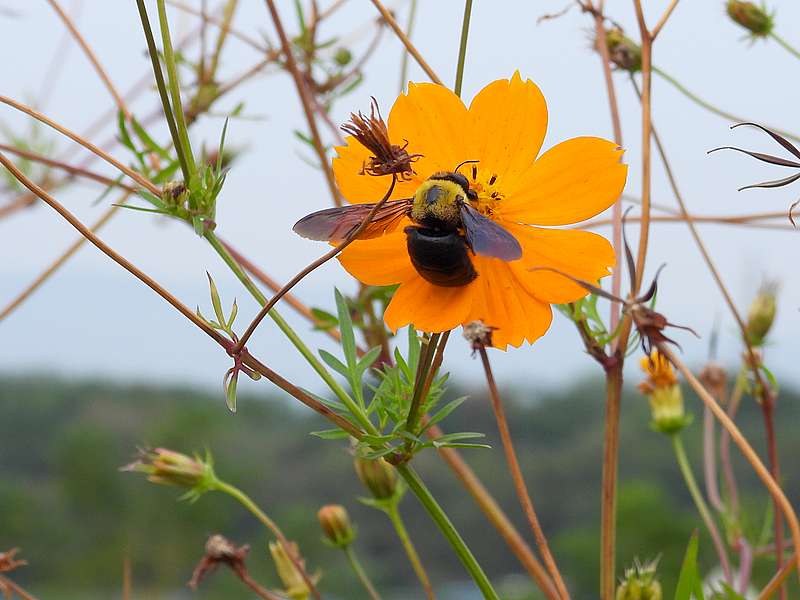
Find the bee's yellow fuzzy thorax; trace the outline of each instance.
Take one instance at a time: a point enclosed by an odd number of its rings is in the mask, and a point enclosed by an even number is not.
[[[460,222],[458,198],[463,199],[464,191],[458,184],[447,180],[429,179],[419,186],[415,194],[411,214],[412,219],[419,222],[427,218],[434,218],[447,223],[456,224]]]

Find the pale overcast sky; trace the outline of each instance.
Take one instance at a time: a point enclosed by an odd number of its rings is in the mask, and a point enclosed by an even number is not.
[[[218,386],[229,361],[220,349],[136,280],[88,246],[10,318],[0,324],[0,371],[114,376],[130,380],[165,381]],[[228,132],[229,146],[247,149],[231,172],[219,201],[218,232],[282,282],[319,254],[322,246],[293,235],[290,227],[299,217],[328,203],[324,178],[298,156],[309,154],[292,133],[306,127],[290,77],[279,73],[258,78],[218,104],[220,113],[245,100],[245,113],[267,117],[259,121],[232,120]],[[612,136],[599,59],[589,50],[589,18],[573,9],[560,18],[537,26],[537,17],[563,9],[568,0],[500,2],[475,1],[464,88],[466,100],[490,80],[510,76],[516,68],[539,84],[549,104],[550,125],[544,148],[575,135]],[[774,43],[747,44],[741,31],[724,17],[722,1],[681,2],[656,45],[655,63],[702,96],[741,116],[800,132],[800,89],[794,83],[800,62]],[[729,131],[727,123],[692,104],[656,77],[654,114],[690,209],[701,215],[783,210],[800,195],[800,187],[736,192],[738,186],[785,175],[784,171],[732,153],[706,156],[707,149],[730,144],[776,153],[765,135],[743,130]],[[0,26],[3,53],[2,94],[28,101],[49,87],[45,113],[80,132],[112,103],[83,55],[73,46],[60,54],[66,65],[56,81],[43,84],[51,59],[62,41],[63,26],[44,2],[3,0]],[[767,360],[781,381],[797,383],[796,341],[800,287],[797,264],[799,238],[793,233],[704,225],[703,234],[735,298],[744,310],[764,276],[781,281],[780,310]],[[209,307],[205,270],[213,273],[226,303],[238,298],[242,328],[257,308],[219,260],[188,228],[141,213],[118,214],[101,236],[191,306]],[[666,261],[658,307],[675,322],[694,327],[704,339],[677,332],[687,357],[696,365],[706,357],[709,329],[719,315],[722,358],[731,365],[738,352],[735,327],[683,224],[666,224],[652,229],[649,273]],[[42,204],[0,222],[0,304],[5,304],[75,238],[75,232]],[[126,89],[150,70],[134,2],[85,0],[78,24],[119,87]],[[494,355],[499,378],[531,389],[568,383],[599,370],[580,350],[579,339],[570,324],[557,314],[552,331],[535,345]],[[453,79],[463,1],[420,1],[414,41],[446,83]],[[387,111],[398,91],[400,43],[388,32],[380,49],[365,68],[365,83],[334,107],[333,119],[341,123],[352,109],[365,109],[373,95]],[[249,347],[280,373],[309,387],[319,388],[311,371],[272,324],[266,321]],[[635,196],[640,188],[638,106],[625,75],[616,74],[630,174],[626,192]],[[335,261],[302,282],[295,292],[310,305],[332,307],[332,286],[354,287]],[[325,27],[324,34],[345,32],[375,18],[374,7],[366,0],[351,0]],[[88,184],[57,196],[89,224],[106,208],[108,198],[95,207],[99,188]],[[242,1],[235,25],[257,37],[263,31],[275,38],[263,1]],[[462,380],[478,383],[480,373],[465,343],[456,337],[447,352],[446,366]],[[232,39],[223,57],[225,80],[259,60],[254,50]],[[778,31],[799,46],[800,4],[786,0],[776,2]],[[193,134],[194,143],[215,145],[223,120],[204,118]],[[607,2],[609,13],[633,34],[636,30],[631,2]],[[654,201],[674,205],[661,168],[655,166]],[[22,134],[25,121],[3,106],[0,120]],[[150,92],[132,106],[140,117],[153,109],[157,98]],[[308,326],[285,305],[280,310],[302,331]],[[193,27],[194,20],[172,14],[179,32]],[[278,2],[287,24],[292,22],[293,2]],[[652,20],[665,2],[647,1]],[[425,81],[422,72],[411,63],[410,78]],[[397,4],[400,22],[406,21],[407,4]],[[78,162],[85,154],[72,147],[69,160]],[[330,342],[318,334],[312,338],[330,350]],[[357,52],[368,42],[368,34],[354,44]],[[59,152],[71,147],[61,138]]]

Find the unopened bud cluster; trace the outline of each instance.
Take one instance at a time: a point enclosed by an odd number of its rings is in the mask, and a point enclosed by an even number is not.
[[[637,560],[631,568],[626,569],[624,577],[617,589],[616,600],[662,600],[663,596],[662,592],[662,588],[659,582],[656,578],[656,561],[642,565]]]
[[[749,31],[753,37],[765,37],[771,34],[774,27],[774,14],[769,12],[764,4],[758,5],[752,2],[740,0],[728,0],[726,7],[726,12],[731,19],[740,26]]]
[[[685,412],[684,401],[682,392],[671,364],[660,352],[655,351],[649,356],[643,357],[640,364],[648,378],[639,385],[640,391],[648,397],[651,410],[651,427],[656,431],[666,434],[674,434],[678,432],[691,422],[691,416]]]

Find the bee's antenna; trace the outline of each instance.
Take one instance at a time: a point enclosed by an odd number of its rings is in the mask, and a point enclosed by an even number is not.
[[[481,161],[477,160],[467,160],[462,162],[455,168],[454,172],[458,173],[459,169],[466,164],[474,163],[478,163]]]

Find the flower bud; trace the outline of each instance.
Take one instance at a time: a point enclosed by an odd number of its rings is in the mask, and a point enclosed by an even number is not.
[[[660,387],[653,390],[648,396],[651,409],[651,426],[654,430],[668,435],[676,433],[692,422],[692,416],[685,413],[683,396],[680,386],[676,384],[668,387]]]
[[[336,51],[334,55],[334,60],[338,66],[343,67],[349,64],[352,60],[352,55],[351,51],[343,47],[339,47]]]
[[[728,0],[726,7],[726,11],[729,17],[736,23],[750,32],[753,37],[764,37],[770,34],[774,26],[774,13],[768,13],[765,5],[759,6],[752,2],[739,0]]]
[[[371,460],[357,457],[354,461],[354,466],[357,474],[362,483],[367,487],[375,499],[382,500],[391,498],[396,493],[397,487],[397,475],[395,469],[386,461],[382,458]]]
[[[276,542],[269,542],[269,549],[275,565],[276,571],[284,587],[284,593],[293,600],[307,600],[310,596],[310,591],[304,579],[282,545]],[[297,544],[291,543],[292,552],[297,555]]]
[[[643,565],[636,560],[631,568],[626,569],[624,578],[618,586],[616,596],[616,600],[662,600],[663,595],[661,586],[659,582],[656,578],[656,572],[657,560]]]
[[[341,548],[345,548],[351,544],[355,537],[355,532],[346,509],[340,505],[325,505],[318,512],[318,518],[325,537],[335,546]]]
[[[606,31],[606,45],[608,49],[610,61],[615,65],[617,69],[627,71],[634,73],[640,71],[642,62],[641,53],[641,47],[631,39],[624,35],[624,32],[619,27],[614,27]]]
[[[138,459],[121,469],[125,471],[140,472],[146,474],[148,481],[159,484],[190,488],[201,492],[212,488],[216,482],[212,461],[209,456],[204,460],[196,456],[192,458],[184,454],[164,448],[158,448],[151,450],[142,450]]]
[[[776,288],[775,284],[765,284],[761,288],[758,294],[752,303],[749,309],[746,330],[747,338],[751,345],[756,346],[763,346],[765,341],[774,321],[776,313]]]

